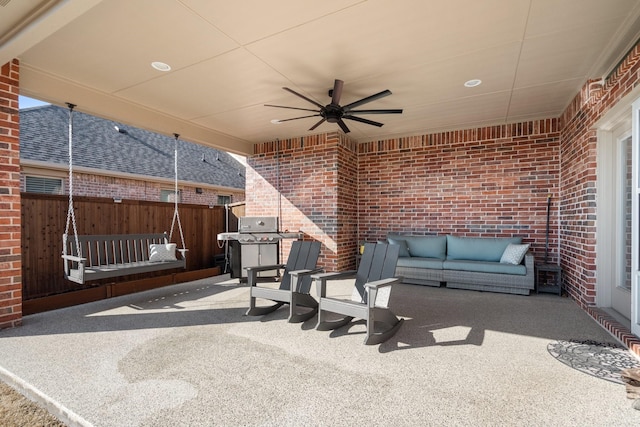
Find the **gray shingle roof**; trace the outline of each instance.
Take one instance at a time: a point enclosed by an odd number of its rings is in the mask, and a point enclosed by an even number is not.
[[[163,135],[75,111],[73,115],[73,165],[105,170],[174,179],[174,153],[175,137]],[[20,159],[68,165],[68,109],[51,105],[20,110]],[[245,189],[245,166],[226,152],[178,139],[178,176],[180,180],[241,189]],[[116,126],[126,133],[117,132]]]

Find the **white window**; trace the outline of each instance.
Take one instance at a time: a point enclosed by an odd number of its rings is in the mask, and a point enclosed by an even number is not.
[[[60,178],[54,178],[35,176],[26,176],[26,192],[31,193],[59,194],[63,194],[63,180]]]
[[[222,195],[218,195],[217,198],[217,205],[223,205],[230,204],[231,202],[231,196],[225,195],[227,196]]]
[[[164,202],[175,202],[175,190],[161,190],[160,200]],[[177,201],[181,203],[181,190],[178,190]]]

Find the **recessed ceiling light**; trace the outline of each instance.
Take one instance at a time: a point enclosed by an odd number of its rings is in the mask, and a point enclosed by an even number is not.
[[[278,119],[274,119],[270,121],[272,124],[281,124],[281,121]]]
[[[163,72],[167,72],[171,70],[171,67],[167,64],[163,62],[156,61],[151,63],[151,66],[155,69]]]
[[[479,79],[473,79],[465,82],[464,85],[465,87],[469,87],[469,88],[478,86],[483,82]]]

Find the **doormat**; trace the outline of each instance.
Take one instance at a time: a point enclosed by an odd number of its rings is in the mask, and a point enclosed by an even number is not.
[[[548,344],[547,349],[552,356],[564,364],[584,373],[612,382],[624,385],[620,373],[623,369],[640,367],[640,361],[636,358],[624,347],[618,344],[597,342],[592,340],[576,341],[557,340]]]

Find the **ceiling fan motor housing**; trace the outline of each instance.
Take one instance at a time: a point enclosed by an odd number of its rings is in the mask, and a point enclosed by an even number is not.
[[[306,108],[292,107],[277,105],[265,104],[265,106],[313,112],[314,114],[291,118],[277,121],[280,123],[293,120],[297,120],[312,117],[321,117],[322,119],[310,128],[310,131],[314,130],[325,121],[331,123],[337,123],[346,134],[351,131],[344,122],[345,119],[380,127],[384,124],[375,121],[357,116],[357,114],[401,114],[403,109],[377,109],[355,110],[359,106],[392,94],[388,89],[343,106],[340,106],[340,99],[342,94],[343,80],[336,79],[334,83],[334,88],[327,92],[332,99],[330,104],[323,106],[316,101],[305,96],[287,87],[282,87],[287,91],[299,97],[316,106],[317,110]]]
[[[331,104],[328,104],[320,113],[323,118],[330,123],[336,123],[343,117],[344,113],[343,109],[339,106]]]

